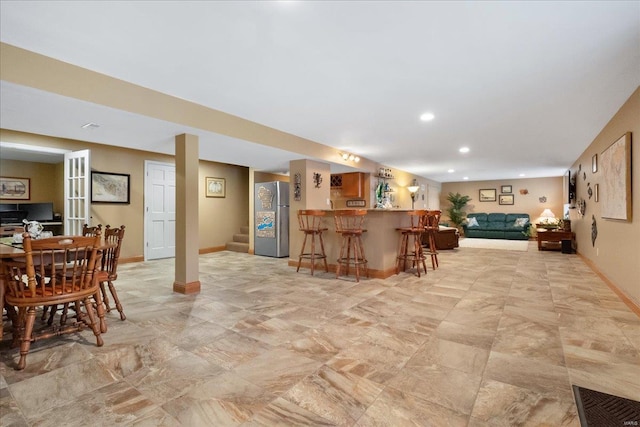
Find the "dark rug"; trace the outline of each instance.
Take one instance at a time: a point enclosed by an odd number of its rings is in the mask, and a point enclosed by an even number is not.
[[[582,427],[610,427],[640,426],[640,402],[592,390],[573,385],[573,389],[579,416]]]

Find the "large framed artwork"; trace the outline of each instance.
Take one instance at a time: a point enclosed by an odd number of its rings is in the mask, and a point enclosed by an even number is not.
[[[0,199],[5,200],[30,200],[30,178],[8,177],[0,177]]]
[[[128,174],[101,172],[91,171],[91,203],[111,203],[130,204],[130,175]]]
[[[493,189],[480,189],[479,192],[479,201],[482,202],[495,202],[497,193],[495,188]]]
[[[598,194],[601,205],[601,214],[602,218],[618,220],[631,221],[632,216],[631,195],[631,133],[627,132],[601,153],[599,161],[599,168],[602,172],[602,178]]]

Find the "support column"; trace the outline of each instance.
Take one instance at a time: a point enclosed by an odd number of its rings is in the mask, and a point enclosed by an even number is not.
[[[186,294],[200,293],[201,285],[199,279],[199,207],[199,138],[193,135],[182,134],[175,137],[176,161],[176,225],[175,280],[173,286],[174,292]]]

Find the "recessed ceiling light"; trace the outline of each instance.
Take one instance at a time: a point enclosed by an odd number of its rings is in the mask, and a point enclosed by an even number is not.
[[[469,147],[461,147],[459,150],[460,153],[468,153],[470,151]]]
[[[467,180],[470,178],[466,176],[462,178],[464,179],[462,180]]]
[[[434,119],[435,117],[435,115],[433,113],[427,112],[425,113],[424,113],[420,116],[420,120],[425,121],[430,121]]]
[[[524,177],[525,175],[526,174],[522,173],[518,175],[521,177]]]
[[[453,169],[448,169],[448,173],[452,173],[456,171]]]

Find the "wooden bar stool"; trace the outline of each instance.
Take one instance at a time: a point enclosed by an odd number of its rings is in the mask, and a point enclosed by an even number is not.
[[[418,277],[421,275],[420,267],[421,263],[426,275],[427,272],[425,260],[426,260],[422,245],[422,240],[425,229],[427,218],[427,210],[415,210],[407,212],[410,218],[410,226],[395,229],[401,233],[401,240],[396,263],[396,274],[399,274],[402,265],[402,271],[406,271],[408,261],[411,261],[412,268],[416,268]],[[414,247],[410,250],[410,245]]]
[[[334,215],[336,232],[342,235],[342,240],[339,257],[337,260],[338,265],[337,267],[336,278],[339,277],[342,267],[346,266],[346,275],[349,275],[349,269],[351,264],[355,267],[356,277],[356,281],[359,282],[360,274],[360,266],[363,266],[367,277],[369,277],[368,273],[367,262],[361,237],[363,233],[367,231],[363,226],[367,211],[365,210],[336,210]]]
[[[298,273],[303,259],[309,259],[311,263],[311,275],[314,274],[316,259],[323,259],[326,272],[329,272],[326,257],[322,233],[329,228],[322,228],[322,220],[326,212],[319,210],[298,210],[298,219],[300,231],[304,231],[304,241],[300,252],[298,265],[296,270]],[[310,248],[310,252],[305,252],[308,236],[311,236]],[[316,236],[320,244],[320,252],[316,252]]]
[[[432,266],[434,270],[439,267],[438,260],[438,253],[436,243],[436,235],[439,231],[439,224],[441,216],[441,210],[428,210],[427,212],[425,230],[427,239],[427,243],[425,245],[426,250],[425,254],[431,257]]]

